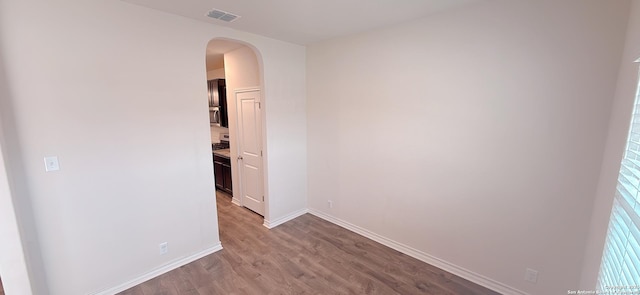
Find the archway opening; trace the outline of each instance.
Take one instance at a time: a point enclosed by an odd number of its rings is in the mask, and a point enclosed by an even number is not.
[[[206,46],[206,63],[210,124],[216,194],[230,198],[233,204],[246,208],[268,219],[268,198],[266,190],[266,139],[264,129],[264,115],[263,74],[261,57],[256,48],[249,44],[237,40],[214,38]]]

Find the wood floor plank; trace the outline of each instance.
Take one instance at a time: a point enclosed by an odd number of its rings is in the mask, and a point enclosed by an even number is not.
[[[377,289],[382,289],[384,293],[391,294],[389,293],[412,294],[417,292],[406,288],[406,282],[398,281],[395,277],[387,275],[383,272],[375,271],[371,268],[363,264],[358,262],[364,258],[368,262],[367,252],[356,248],[362,247],[361,242],[353,242],[342,240],[339,233],[333,232],[329,235],[319,232],[310,231],[310,236],[326,243],[323,247],[334,254],[335,259],[327,262],[334,265],[339,265],[341,269],[331,268],[338,272],[342,269],[346,270],[351,273],[356,273],[361,275],[354,281],[360,281],[360,292],[370,287],[377,286]],[[384,264],[379,261],[385,256],[375,258],[377,262],[374,266],[375,270],[384,269]],[[382,284],[384,286],[371,285],[369,281],[374,281]],[[356,256],[358,261],[353,261]],[[327,249],[332,247],[335,249]]]
[[[493,295],[497,293],[427,264],[312,215],[306,214],[270,230],[262,226],[262,217],[250,211],[232,204],[229,195],[218,192],[217,199],[220,235],[224,249],[121,293],[125,295],[177,294],[183,295],[237,294],[391,294],[472,295]]]
[[[180,295],[174,286],[173,282],[176,276],[176,273],[166,273],[162,275],[148,281],[141,285],[142,290],[145,295]]]
[[[119,295],[144,295],[144,293],[142,285],[139,285],[119,293]]]

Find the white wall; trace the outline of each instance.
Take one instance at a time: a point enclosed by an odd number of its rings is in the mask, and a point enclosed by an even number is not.
[[[207,80],[216,79],[224,79],[225,77],[225,69],[223,68],[219,68],[221,69],[216,69],[208,70],[207,73]]]
[[[591,290],[595,289],[598,274],[614,197],[618,173],[629,130],[630,121],[638,83],[638,72],[640,68],[640,63],[633,62],[640,58],[640,0],[632,0],[632,4],[628,26],[626,43],[619,72],[616,90],[606,142],[606,147],[602,163],[602,167],[593,208],[593,212],[587,245],[585,252],[581,284],[581,290]]]
[[[229,127],[231,138],[231,158],[237,158],[235,143],[237,136],[234,132],[237,128],[235,90],[250,87],[261,86],[263,102],[262,106],[263,112],[266,116],[266,123],[263,127],[266,144],[263,149],[267,164],[265,168],[265,174],[267,178],[265,185],[265,225],[271,225],[307,209],[306,144],[306,100],[295,99],[295,94],[305,90],[305,72],[298,67],[294,67],[295,63],[280,63],[277,58],[267,59],[263,50],[258,49],[262,56],[256,56],[253,50],[246,45],[224,54],[225,73],[227,86],[227,96],[229,112]],[[305,54],[273,50],[281,60],[301,61],[305,59]],[[277,67],[283,75],[266,75],[266,69],[272,66]],[[232,171],[234,179],[238,179],[238,169],[232,161]],[[239,183],[234,182],[233,191],[239,191]],[[259,73],[261,67],[265,70],[262,82]],[[293,122],[304,122],[303,126]],[[305,170],[304,175],[297,173]],[[298,139],[305,138],[304,142]]]
[[[271,213],[285,215],[306,205],[306,167],[287,161],[304,162],[306,158],[306,131],[298,126],[304,126],[305,92],[304,77],[305,52],[303,47],[194,21],[117,1],[43,0],[5,0],[0,3],[0,23],[1,49],[10,100],[15,123],[11,131],[22,147],[7,154],[13,167],[23,167],[24,173],[9,171],[10,177],[28,189],[16,192],[13,199],[29,200],[33,209],[20,219],[32,219],[35,229],[26,233],[37,237],[36,247],[27,249],[27,255],[42,256],[41,263],[34,262],[32,273],[43,272],[43,276],[32,277],[38,287],[34,294],[88,294],[109,289],[195,254],[212,251],[219,243],[214,191],[206,94],[206,71],[203,57],[208,40],[217,37],[233,38],[250,43],[260,51],[264,62],[265,94],[274,104],[294,102],[302,108],[275,108],[267,112],[267,135],[273,149],[291,150],[286,161],[273,155],[268,162],[278,168],[269,170],[274,182],[268,184],[278,195],[274,202],[283,202],[286,210]],[[61,171],[44,173],[42,157],[56,154],[60,160]],[[162,256],[158,255],[158,243],[169,242],[169,254]],[[277,179],[293,179],[297,186],[286,186]],[[291,81],[290,85],[281,86],[280,79]]]
[[[27,246],[23,242],[16,212],[16,207],[13,202],[4,158],[4,147],[7,144],[3,142],[0,145],[0,205],[0,225],[0,237],[3,239],[0,243],[0,278],[4,279],[3,286],[4,294],[32,294],[32,290],[24,248]]]
[[[37,232],[32,212],[32,206],[29,198],[21,197],[28,194],[29,188],[24,178],[24,167],[17,161],[21,156],[21,144],[16,132],[15,115],[12,111],[13,105],[10,99],[11,92],[4,62],[5,57],[0,53],[0,209],[0,253],[0,276],[3,280],[4,289],[6,294],[26,294],[39,293],[34,291],[46,290],[46,276],[43,271]],[[0,48],[4,48],[4,39],[0,29]]]
[[[514,1],[498,0],[485,2],[389,28],[314,44],[307,49],[308,147],[309,206],[312,210],[363,229],[411,248],[424,257],[434,257],[464,276],[511,293],[517,290],[531,294],[562,294],[578,287],[590,216],[596,189],[628,16],[629,1],[569,0]],[[523,281],[526,267],[539,271],[538,284]],[[326,200],[333,200],[333,208],[328,208]]]
[[[237,159],[238,155],[237,138],[238,140],[237,112],[235,92],[240,89],[252,87],[256,87],[261,88],[260,69],[259,62],[256,55],[251,48],[244,46],[239,47],[239,48],[224,54],[225,72],[226,77],[227,101],[230,136],[230,145],[231,159]],[[240,179],[238,161],[231,161],[232,179],[236,180]],[[241,191],[240,182],[235,181],[232,183],[234,192],[239,192]],[[234,193],[233,200],[237,203],[241,205],[240,194]],[[268,210],[265,210],[265,219],[268,219]]]
[[[263,112],[266,116],[264,126],[266,142],[264,149],[266,160],[265,174],[267,178],[265,185],[265,190],[268,203],[267,212],[271,227],[301,212],[307,211],[307,124],[306,76],[305,69],[306,51],[282,50],[276,47],[258,47],[262,57],[262,67],[264,71],[262,84],[264,89],[262,94],[264,102]]]
[[[224,54],[225,72],[227,87],[227,92],[231,98],[235,90],[244,88],[261,86],[259,62],[256,55],[251,48],[244,46],[239,47],[239,48]]]

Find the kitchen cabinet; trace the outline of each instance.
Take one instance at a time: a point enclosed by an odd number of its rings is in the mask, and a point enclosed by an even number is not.
[[[225,79],[213,79],[207,81],[209,102],[209,106],[210,110],[217,110],[218,114],[215,115],[220,117],[215,120],[212,119],[212,124],[218,125],[222,127],[228,127],[228,111],[226,89],[226,84]]]
[[[213,153],[214,164],[215,184],[217,189],[221,190],[227,193],[232,195],[232,180],[231,173],[230,158],[224,157]]]

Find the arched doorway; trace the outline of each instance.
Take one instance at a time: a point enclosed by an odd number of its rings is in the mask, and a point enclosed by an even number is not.
[[[242,206],[268,218],[268,197],[265,190],[266,178],[266,145],[264,133],[264,98],[262,94],[263,75],[261,58],[256,49],[249,44],[235,40],[216,38],[207,43],[206,57],[212,148],[221,141],[228,140],[229,150],[217,150],[213,152],[217,192],[225,193],[231,197],[234,204]],[[226,95],[220,95],[224,91]]]

